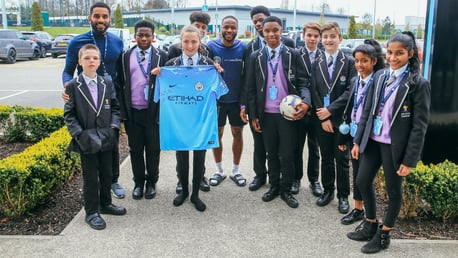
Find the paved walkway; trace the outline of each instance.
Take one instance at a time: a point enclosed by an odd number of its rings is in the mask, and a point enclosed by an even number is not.
[[[120,217],[104,215],[107,225],[106,230],[94,231],[84,221],[84,211],[81,211],[59,236],[0,236],[0,257],[239,257],[365,257],[359,250],[363,243],[352,241],[346,238],[345,234],[357,225],[345,226],[340,224],[341,215],[337,210],[337,202],[333,201],[327,207],[318,207],[304,179],[301,191],[297,197],[300,203],[299,209],[289,208],[279,197],[270,203],[262,203],[261,196],[269,187],[265,186],[256,192],[250,192],[247,187],[238,187],[228,178],[221,185],[212,188],[210,192],[201,194],[201,199],[207,204],[207,210],[202,213],[197,211],[188,199],[181,207],[174,207],[171,202],[175,196],[175,152],[163,152],[161,157],[160,178],[157,186],[158,194],[153,200],[132,200],[131,193],[133,187],[131,167],[129,158],[122,163],[120,183],[127,188],[128,196],[121,200],[114,200],[114,204],[124,205],[128,211],[127,215]],[[369,257],[458,257],[458,241],[393,240],[390,248]],[[249,130],[244,128],[245,145],[243,159],[240,166],[243,175],[250,181],[253,176],[251,168],[252,139]],[[224,139],[224,169],[228,173],[231,169],[230,140],[230,131],[227,127]],[[207,173],[209,177],[214,171],[212,152],[207,151]]]

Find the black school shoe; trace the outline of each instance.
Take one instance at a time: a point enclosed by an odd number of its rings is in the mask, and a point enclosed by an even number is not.
[[[92,228],[97,230],[101,230],[106,228],[106,224],[102,217],[97,213],[94,213],[86,215],[85,222]]]
[[[341,223],[345,225],[349,225],[354,223],[358,221],[361,221],[364,217],[364,210],[359,210],[355,208],[349,213],[343,217],[342,216]]]
[[[113,205],[115,204],[109,204],[108,206],[102,207],[101,207],[100,211],[102,214],[119,215],[124,215],[126,214],[126,210],[124,207]]]

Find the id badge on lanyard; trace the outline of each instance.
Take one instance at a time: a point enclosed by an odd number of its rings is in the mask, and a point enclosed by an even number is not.
[[[354,138],[356,134],[357,128],[358,126],[355,121],[352,121],[350,124],[350,135]]]
[[[374,125],[373,132],[375,136],[380,136],[382,127],[383,126],[383,122],[381,116],[377,116],[374,120]]]
[[[106,73],[105,72],[103,76],[105,80],[108,80],[112,81],[112,78],[110,74]]]
[[[276,86],[276,84],[275,86],[274,84],[270,86],[269,91],[269,96],[270,100],[276,100],[278,96],[278,90]]]
[[[144,88],[144,97],[146,101],[148,101],[149,93],[149,85],[146,85]]]
[[[323,97],[323,105],[326,109],[330,104],[330,95],[329,93],[327,94]]]

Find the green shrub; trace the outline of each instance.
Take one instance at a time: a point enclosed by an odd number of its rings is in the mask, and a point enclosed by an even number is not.
[[[80,167],[79,155],[75,153],[71,153],[66,150],[72,138],[66,128],[63,127],[46,138],[28,148],[23,152],[0,160],[0,208],[2,213],[8,216],[20,216],[42,203],[51,195],[65,184]]]
[[[60,128],[64,125],[63,110],[62,108],[56,108],[48,109],[17,106],[13,106],[13,115],[7,119],[4,127],[4,138],[10,142],[24,142],[22,141],[36,142],[45,137],[49,136],[50,133]],[[2,121],[0,115],[0,123]]]
[[[6,126],[11,114],[14,110],[12,107],[8,106],[6,106],[0,105],[0,132],[3,131]]]
[[[417,187],[423,202],[426,202],[424,209],[430,208],[430,212],[433,217],[445,220],[458,218],[458,165],[446,160],[443,162],[436,165],[431,165],[427,166],[423,164],[419,164],[419,165],[406,180],[412,193]]]
[[[413,218],[419,216],[431,216],[432,218],[444,220],[452,220],[458,218],[458,165],[446,160],[444,162],[434,165],[426,165],[420,162],[417,166],[403,182],[403,205],[400,213],[400,217],[405,218]],[[383,200],[387,201],[388,197],[385,191],[385,182],[382,170],[377,176],[374,184],[379,191],[379,195]]]

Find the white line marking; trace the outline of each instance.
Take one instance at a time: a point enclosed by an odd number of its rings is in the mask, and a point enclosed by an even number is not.
[[[54,90],[25,90],[21,91],[10,89],[12,90],[4,89],[0,89],[0,92],[62,92],[63,90],[64,89]]]
[[[18,95],[28,92],[26,89],[25,91],[21,91],[14,94],[13,94],[0,98],[0,100],[3,100],[8,98],[13,97],[17,95]]]

